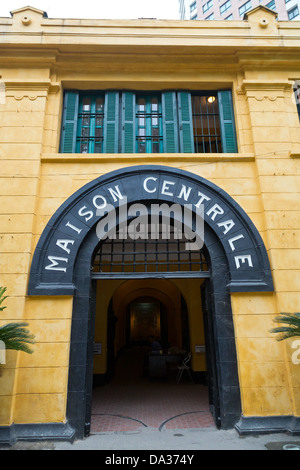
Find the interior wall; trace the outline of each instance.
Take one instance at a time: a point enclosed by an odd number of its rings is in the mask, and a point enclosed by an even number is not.
[[[94,355],[94,374],[105,374],[107,370],[107,340],[108,310],[110,303],[114,314],[117,318],[115,333],[114,352],[115,357],[126,344],[126,312],[130,303],[141,297],[151,297],[160,301],[164,306],[167,312],[168,334],[168,347],[174,346],[183,349],[182,339],[181,296],[185,299],[188,314],[190,349],[192,356],[192,367],[195,372],[206,370],[206,360],[204,352],[196,352],[195,346],[205,344],[202,307],[200,289],[203,279],[174,279],[170,280],[154,279],[144,279],[142,280],[130,280],[126,281],[118,280],[105,280],[97,282],[96,322],[95,327],[95,343],[102,343],[101,354]]]

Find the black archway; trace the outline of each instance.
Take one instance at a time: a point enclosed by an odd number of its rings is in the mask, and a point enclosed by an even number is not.
[[[206,284],[205,299],[207,307],[207,328],[214,369],[213,401],[216,406],[220,427],[224,429],[232,428],[241,415],[241,405],[234,332],[229,292],[272,291],[273,287],[268,257],[260,235],[249,218],[237,203],[225,192],[208,181],[184,171],[158,166],[139,166],[117,171],[93,181],[78,191],[65,202],[52,218],[42,234],[33,258],[29,286],[29,295],[74,295],[70,353],[67,411],[67,421],[74,429],[78,438],[82,438],[88,431],[91,413],[94,324],[95,320],[95,282],[91,276],[91,265],[95,251],[99,243],[95,227],[99,218],[96,214],[96,207],[108,204],[115,206],[126,196],[129,205],[139,201],[148,206],[152,203],[161,204],[166,203],[189,204],[193,211],[200,202],[204,204],[205,226],[205,256],[209,263],[209,275],[202,276],[210,279]]]

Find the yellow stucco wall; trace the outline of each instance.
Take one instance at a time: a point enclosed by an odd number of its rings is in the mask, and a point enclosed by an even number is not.
[[[38,239],[49,219],[66,199],[86,183],[107,172],[132,165],[153,163],[187,170],[208,179],[229,193],[249,215],[261,234],[269,255],[275,287],[274,294],[235,294],[231,296],[235,330],[243,413],[247,416],[290,415],[300,416],[300,365],[292,364],[292,342],[278,343],[269,331],[275,315],[282,311],[293,312],[300,310],[300,225],[299,190],[300,125],[295,104],[292,99],[292,83],[300,77],[300,22],[277,22],[273,13],[260,10],[248,15],[247,21],[209,22],[65,20],[44,18],[38,10],[26,9],[15,12],[11,18],[0,18],[1,38],[0,154],[1,164],[0,187],[0,285],[8,287],[7,309],[1,313],[0,325],[13,321],[27,321],[31,332],[37,337],[33,355],[8,351],[6,365],[1,367],[0,386],[0,426],[16,423],[64,422],[66,418],[66,405],[72,302],[72,297],[28,298],[26,294],[31,259]],[[118,88],[147,89],[177,88],[201,89],[232,87],[239,154],[92,155],[58,154],[63,90],[68,88],[89,89]],[[266,29],[260,25],[264,17],[270,22]],[[30,17],[31,23],[24,23],[24,16]],[[192,337],[193,345],[200,340]]]

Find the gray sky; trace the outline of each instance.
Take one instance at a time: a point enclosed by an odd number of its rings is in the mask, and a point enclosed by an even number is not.
[[[67,18],[110,19],[108,18],[117,19],[122,18],[126,19],[147,18],[170,19],[179,19],[179,4],[178,0],[80,0],[22,0],[8,0],[7,2],[2,0],[0,3],[0,17],[10,17],[10,11],[18,9],[28,5],[47,12],[49,18]]]

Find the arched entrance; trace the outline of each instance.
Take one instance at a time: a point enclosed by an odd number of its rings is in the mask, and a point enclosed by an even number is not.
[[[203,178],[177,169],[152,166],[142,166],[123,169],[101,177],[85,186],[66,201],[52,218],[43,233],[36,249],[32,264],[28,295],[74,295],[71,336],[67,412],[67,419],[80,439],[88,428],[91,414],[93,368],[93,348],[95,328],[95,311],[97,275],[91,271],[92,262],[99,244],[96,228],[99,217],[96,210],[108,206],[115,207],[126,198],[128,207],[138,202],[151,209],[151,204],[176,204],[181,207],[188,205],[193,214],[202,203],[204,205],[205,235],[205,258],[208,263],[208,271],[186,271],[179,274],[184,279],[200,278],[204,279],[201,292],[204,308],[207,334],[208,364],[210,383],[210,395],[220,427],[224,429],[231,428],[240,417],[241,408],[235,342],[230,299],[230,292],[273,291],[273,286],[268,257],[262,240],[254,225],[238,204],[222,190]],[[155,271],[130,273],[130,278],[178,278],[178,272]],[[126,278],[126,272],[110,272],[111,279]],[[103,271],[97,276],[104,277]],[[119,225],[120,217],[114,225]]]
[[[205,351],[194,353],[194,344],[205,345],[201,299],[199,293],[203,279],[181,279],[149,279],[120,281],[118,288],[116,281],[97,281],[97,290],[95,342],[104,346],[105,351],[106,329],[105,318],[107,309],[107,370],[105,366],[105,353],[94,355],[94,375],[92,401],[91,433],[111,431],[136,431],[144,427],[159,429],[174,429],[182,427],[208,427],[215,426],[209,404],[206,380],[206,370]],[[186,370],[178,381],[178,367],[189,350],[193,350],[191,377]],[[149,341],[149,336],[160,343],[161,353],[152,352]]]

